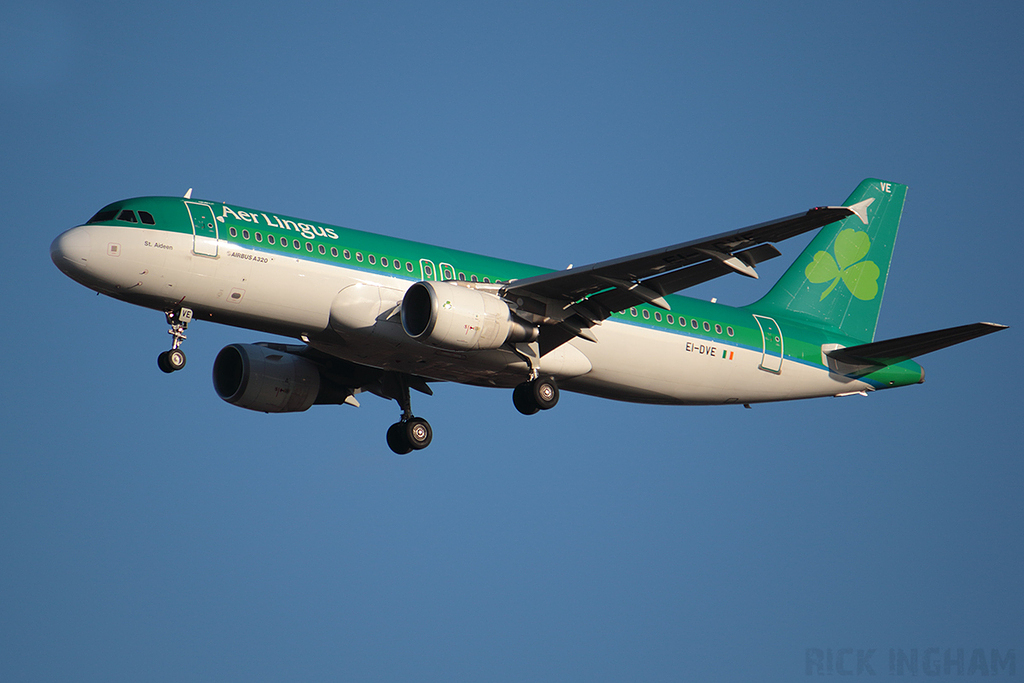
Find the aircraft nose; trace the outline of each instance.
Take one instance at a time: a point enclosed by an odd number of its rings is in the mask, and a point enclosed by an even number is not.
[[[64,273],[70,275],[74,272],[82,270],[88,263],[91,247],[91,237],[86,227],[80,226],[66,231],[60,235],[52,242],[50,250],[51,258],[55,265]]]

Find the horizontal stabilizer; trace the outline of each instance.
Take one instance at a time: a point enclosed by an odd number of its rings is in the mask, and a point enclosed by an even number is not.
[[[874,365],[887,366],[982,336],[1005,329],[1008,326],[991,323],[980,322],[972,324],[912,335],[828,351],[826,355],[840,362],[853,365]]]

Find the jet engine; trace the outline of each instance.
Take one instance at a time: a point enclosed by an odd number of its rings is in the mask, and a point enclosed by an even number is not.
[[[230,344],[218,353],[213,366],[213,381],[216,392],[224,400],[239,407],[268,413],[299,412],[307,410],[315,403],[322,385],[318,366],[308,360],[296,355],[253,344]]]
[[[420,281],[409,288],[403,298],[401,310],[402,324],[405,331],[411,338],[426,344],[447,349],[464,350],[495,349],[508,342],[529,342],[537,339],[538,329],[514,315],[505,301],[490,293],[445,282]]]

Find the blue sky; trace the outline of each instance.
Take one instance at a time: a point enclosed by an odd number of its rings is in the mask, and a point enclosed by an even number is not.
[[[1017,3],[777,3],[771,4],[431,3],[97,3],[88,7],[45,0],[6,10],[0,36],[0,148],[7,264],[0,274],[5,391],[0,419],[0,680],[425,680],[792,680],[805,677],[806,650],[874,649],[873,670],[887,676],[889,649],[1024,650],[1020,569],[1024,564],[1019,365],[1022,150],[1022,11]],[[47,256],[50,240],[112,200],[139,195],[194,195],[558,268],[629,254],[841,201],[869,175],[911,186],[877,333],[881,339],[980,320],[1008,323],[1012,330],[925,357],[926,384],[871,396],[738,408],[649,408],[565,394],[556,410],[524,419],[511,406],[510,392],[441,385],[413,405],[436,431],[430,450],[400,459],[385,449],[384,430],[398,415],[394,403],[368,397],[361,408],[321,407],[296,415],[259,415],[225,404],[213,392],[209,367],[222,345],[268,338],[245,330],[196,324],[189,329],[187,370],[165,377],[154,360],[168,342],[162,315],[97,296],[58,273]],[[807,242],[796,239],[761,269],[763,279],[723,278],[690,293],[738,306],[760,297]]]

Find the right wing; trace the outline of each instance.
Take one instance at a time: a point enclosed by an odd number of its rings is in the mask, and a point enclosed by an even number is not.
[[[819,207],[800,214],[692,241],[616,259],[512,281],[501,288],[502,295],[541,326],[541,355],[576,336],[594,340],[587,330],[617,312],[641,304],[647,303],[670,310],[663,296],[733,272],[756,278],[755,264],[780,255],[772,244],[854,215],[866,223],[866,208],[872,199],[849,207]]]

